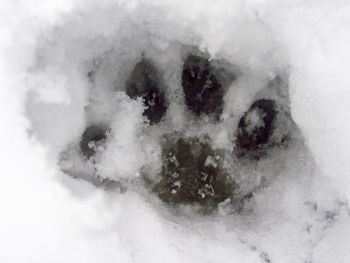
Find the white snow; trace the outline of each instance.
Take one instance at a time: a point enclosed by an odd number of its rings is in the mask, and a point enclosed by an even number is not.
[[[350,5],[343,1],[276,1],[183,0],[73,1],[5,1],[0,3],[0,99],[1,141],[0,228],[1,262],[215,262],[349,262],[350,216],[348,201],[350,197],[349,160],[350,75],[347,71],[350,67]],[[227,200],[220,204],[219,213],[205,216],[196,213],[190,205],[176,209],[167,207],[138,179],[145,173],[152,180],[156,180],[160,168],[161,138],[165,133],[182,132],[189,136],[209,135],[214,147],[230,151],[234,149],[235,128],[240,118],[255,99],[267,96],[283,104],[289,101],[293,120],[280,129],[281,133],[292,128],[292,142],[289,147],[273,149],[268,157],[257,162],[243,162],[225,157],[227,167],[241,187],[242,194],[254,192],[240,213],[234,213]],[[223,58],[237,76],[225,95],[225,105],[220,124],[204,117],[195,119],[186,109],[181,91],[181,74],[182,60],[191,45],[209,53],[213,61]],[[169,106],[166,117],[160,124],[151,126],[144,122],[142,102],[128,98],[123,91],[125,82],[142,52],[154,61],[164,78]],[[78,144],[81,134],[88,125],[100,122],[108,124],[112,130],[105,149],[94,163],[84,160],[79,152]],[[105,190],[89,183],[97,174],[102,178],[129,182],[127,191]],[[268,86],[278,75],[283,77],[285,91]],[[215,166],[216,162],[213,157],[207,159],[206,165]]]

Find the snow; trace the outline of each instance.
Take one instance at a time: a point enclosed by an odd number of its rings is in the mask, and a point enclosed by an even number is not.
[[[348,150],[350,146],[349,123],[350,75],[346,73],[350,66],[350,6],[344,1],[280,1],[270,0],[248,1],[203,0],[185,1],[156,0],[110,1],[50,1],[3,1],[0,6],[0,77],[0,99],[2,179],[0,189],[0,228],[1,262],[269,262],[349,262],[350,214],[348,204],[350,189]],[[161,201],[147,183],[160,181],[162,143],[164,134],[174,134],[189,137],[210,138],[211,146],[239,186],[236,195],[237,200],[228,199],[220,203],[218,211],[204,215],[192,205],[172,206]],[[189,51],[207,53],[212,63],[228,76],[237,77],[226,88],[223,111],[220,121],[204,116],[195,117],[186,107],[181,88],[181,71],[184,58]],[[271,147],[266,156],[255,159],[232,157],[237,148],[235,144],[236,128],[240,119],[254,101],[261,98],[275,99],[281,112],[273,138],[280,141],[287,133],[289,140],[283,147]],[[124,92],[125,83],[142,54],[152,60],[160,71],[166,87],[165,94],[169,104],[165,117],[159,124],[151,125],[142,114],[144,107],[142,101],[129,98]],[[87,126],[102,123],[111,129],[107,142],[95,159],[83,158],[79,148],[80,137]],[[218,162],[214,154],[205,159],[205,167],[216,168]],[[264,124],[253,112],[249,118],[254,125]],[[104,187],[114,180],[119,182],[116,187]]]

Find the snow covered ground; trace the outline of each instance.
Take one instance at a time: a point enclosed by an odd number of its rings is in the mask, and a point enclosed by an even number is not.
[[[350,261],[350,186],[348,150],[350,146],[350,105],[350,73],[350,4],[345,1],[287,1],[169,0],[37,1],[4,1],[0,2],[0,82],[1,157],[2,165],[0,192],[0,262],[279,262],[322,263]],[[194,105],[192,93],[184,88],[195,74],[203,74],[210,95],[201,94],[207,103]],[[146,106],[134,88],[140,79],[161,86]],[[144,80],[136,66],[150,70],[149,79]],[[82,139],[96,133],[101,139],[95,143]],[[192,65],[203,67],[204,71],[185,71]],[[255,137],[248,137],[255,131],[266,131]],[[158,106],[157,113],[146,110]],[[220,179],[207,181],[211,175]],[[182,149],[191,149],[187,156]]]

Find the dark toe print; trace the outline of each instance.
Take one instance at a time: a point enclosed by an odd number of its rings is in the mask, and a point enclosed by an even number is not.
[[[257,150],[268,143],[269,139],[272,134],[275,121],[277,113],[275,103],[273,100],[265,99],[261,99],[254,102],[246,113],[242,117],[239,122],[237,134],[237,144],[238,148],[245,150]]]
[[[213,68],[208,60],[204,58],[197,56],[193,55],[189,55],[186,59],[183,66],[182,79],[182,85],[185,97],[185,101],[188,108],[194,113],[198,115],[203,113],[208,114],[213,114],[217,117],[221,114],[223,105],[223,90],[222,86],[215,75],[214,76]]]
[[[148,118],[151,124],[159,123],[166,112],[167,109],[165,97],[163,91],[162,82],[156,68],[150,60],[144,58],[138,63],[137,63],[130,76],[126,83],[126,93],[129,97],[134,99],[139,97],[143,99],[144,104],[146,108],[142,114]]]
[[[197,137],[192,138],[178,138],[174,140],[170,139],[163,145],[162,154],[162,160],[161,181],[156,185],[154,189],[162,200],[168,203],[179,204],[184,204],[197,203],[208,207],[213,207],[226,199],[231,195],[233,187],[233,183],[228,181],[228,176],[226,172],[222,167],[221,162],[222,156],[215,152],[207,142],[201,142]]]
[[[80,143],[80,147],[82,154],[88,158],[92,157],[95,154],[96,150],[106,142],[108,129],[106,127],[102,126],[94,125],[90,125],[92,126],[87,127],[82,136]]]

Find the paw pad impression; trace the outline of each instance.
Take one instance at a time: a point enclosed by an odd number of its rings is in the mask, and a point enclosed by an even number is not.
[[[192,203],[196,203],[204,205],[214,206],[228,198],[231,194],[233,189],[233,182],[228,180],[228,174],[222,165],[222,157],[220,153],[212,149],[209,143],[196,137],[179,137],[175,135],[167,138],[162,148],[162,160],[161,181],[156,185],[154,189],[162,200],[168,203],[187,204]]]
[[[155,124],[159,123],[166,112],[167,108],[165,96],[163,91],[163,87],[160,75],[156,68],[151,60],[142,57],[142,60],[136,64],[131,74],[126,83],[126,93],[129,97],[134,99],[141,98],[146,108],[142,114],[147,117],[151,124]]]
[[[221,84],[215,75],[213,67],[208,59],[194,55],[190,55],[184,60],[182,75],[181,77],[183,90],[185,98],[185,102],[189,110],[190,110],[197,115],[206,114],[213,114],[218,118],[222,112],[223,106],[223,98],[224,92]]]

